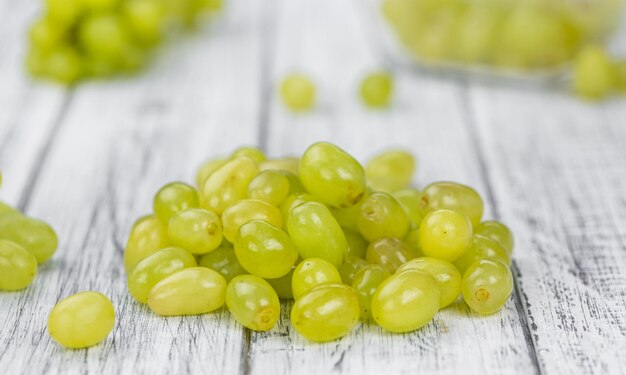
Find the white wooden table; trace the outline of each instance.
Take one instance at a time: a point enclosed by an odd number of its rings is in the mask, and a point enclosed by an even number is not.
[[[361,16],[358,0],[232,0],[221,22],[163,51],[146,73],[129,79],[88,83],[70,91],[30,81],[22,69],[26,28],[40,8],[37,0],[0,0],[0,165],[5,181],[0,198],[52,223],[60,236],[60,247],[53,260],[42,266],[36,282],[23,293],[0,293],[0,374],[76,373],[151,374],[205,373],[216,374],[392,374],[399,373],[422,374],[626,374],[626,100],[615,100],[592,106],[561,92],[499,87],[396,71],[398,88],[394,108],[381,112],[366,111],[354,97],[361,75],[386,63]],[[122,259],[125,240],[134,219],[150,210],[151,195],[163,184],[176,179],[192,180],[196,166],[206,158],[224,154],[243,144],[259,145],[273,157],[300,152],[317,140],[331,140],[362,159],[389,146],[403,146],[420,156],[418,184],[444,179],[464,182],[478,188],[488,203],[487,216],[503,220],[514,229],[517,244],[514,262],[515,294],[500,313],[487,317],[474,316],[462,302],[440,312],[428,326],[411,334],[393,335],[371,326],[361,326],[341,341],[313,345],[298,336],[288,323],[289,304],[284,304],[282,321],[267,334],[243,330],[225,310],[205,316],[163,319],[133,301],[126,291]],[[52,342],[46,331],[46,317],[57,299],[88,288],[110,295],[119,315],[114,331],[104,343],[88,350],[68,351]],[[275,96],[275,83],[291,69],[310,73],[320,89],[320,105],[312,114],[297,116],[286,111]]]

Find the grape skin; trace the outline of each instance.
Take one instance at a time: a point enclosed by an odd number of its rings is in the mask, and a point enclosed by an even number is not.
[[[277,207],[258,199],[243,199],[226,208],[222,214],[222,219],[224,231],[224,236],[229,242],[234,242],[241,226],[253,220],[262,220],[274,226],[279,228],[283,226],[283,220],[281,212]]]
[[[280,86],[280,95],[285,105],[292,111],[300,112],[310,110],[315,105],[316,95],[316,90],[312,81],[307,77],[301,74],[291,74],[284,78]]]
[[[430,275],[435,279],[439,287],[441,295],[441,300],[440,309],[445,307],[455,302],[461,292],[462,275],[453,264],[436,258],[424,257],[420,257],[407,262],[398,268],[398,273],[408,270],[417,270]]]
[[[224,241],[217,249],[209,253],[202,255],[198,263],[202,267],[210,268],[220,273],[228,282],[236,276],[243,274],[247,274],[247,272],[241,265],[237,259],[233,245],[226,241]]]
[[[512,293],[513,287],[513,280],[511,271],[507,265],[497,260],[484,259],[472,263],[467,269],[464,274],[462,284],[462,293],[465,301],[470,308],[475,312],[484,315],[492,314],[500,310],[504,305]]]
[[[261,278],[253,275],[241,275],[236,277],[228,284],[226,292],[226,303],[230,312],[238,322],[247,328],[257,331],[266,331],[272,328],[276,323],[280,316],[280,304],[279,299],[276,293],[269,283]]]
[[[185,183],[179,182],[174,182],[166,185],[159,190],[155,196],[153,204],[153,208],[154,212],[157,216],[164,224],[168,224],[169,220],[178,212],[192,208],[196,208],[199,207],[199,201],[198,194],[195,188]]]
[[[424,218],[419,229],[419,240],[423,253],[428,256],[453,262],[465,253],[471,243],[473,234],[472,225],[467,217],[459,213],[450,210],[440,209],[428,213]]]
[[[154,215],[148,215],[139,219],[134,223],[125,248],[124,257],[124,264],[126,273],[130,274],[138,262],[157,251],[168,246],[169,242],[167,234],[167,227]]]
[[[170,220],[168,226],[168,237],[170,242],[174,245],[185,249],[193,254],[206,254],[218,248],[223,239],[223,225],[221,219],[214,213],[210,211],[198,208],[194,208],[177,212]]]
[[[39,264],[42,264],[52,257],[56,251],[58,244],[58,239],[56,234],[52,228],[46,223],[40,220],[28,217],[23,215],[17,211],[14,211],[0,216],[0,238],[14,242],[33,254]]]
[[[366,165],[365,169],[369,186],[378,191],[382,191],[390,193],[399,190],[403,189],[408,187],[412,179],[415,168],[415,160],[411,154],[402,150],[390,150],[374,156]]]
[[[382,192],[376,192],[368,196],[360,205],[360,209],[357,218],[357,224],[359,231],[364,238],[371,242],[384,237],[404,238],[410,228],[410,222],[404,210],[396,200],[389,194]]]
[[[29,286],[35,278],[37,274],[37,261],[35,257],[21,246],[8,240],[0,239],[0,291],[15,291],[23,289]]]
[[[301,262],[294,271],[292,278],[292,291],[293,296],[296,300],[303,295],[317,286],[325,284],[332,284],[341,283],[341,277],[338,271],[331,263],[319,258],[310,258]]]

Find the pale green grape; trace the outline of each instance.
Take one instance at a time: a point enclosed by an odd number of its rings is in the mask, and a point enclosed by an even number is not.
[[[111,13],[104,13],[100,14],[93,14],[83,20],[80,24],[78,31],[78,38],[82,46],[90,55],[102,60],[113,62],[118,62],[130,43],[130,36],[128,31],[118,15]]]
[[[262,163],[267,159],[265,155],[261,150],[256,147],[250,146],[244,146],[246,147],[241,147],[234,151],[230,158],[235,158],[243,156],[249,157],[258,163]]]
[[[408,232],[410,227],[410,222],[402,207],[391,195],[381,192],[376,192],[367,197],[360,205],[360,211],[357,220],[357,225],[362,236],[370,242],[374,241],[380,238],[387,237],[404,238]]]
[[[97,344],[104,340],[114,328],[115,320],[115,312],[114,307],[110,300],[103,294],[91,291],[86,291],[74,294],[58,302],[52,310],[48,318],[48,331],[51,337],[60,344],[68,348],[76,349],[89,347]]]
[[[261,200],[253,199],[243,199],[231,205],[222,212],[222,219],[224,230],[224,235],[227,240],[234,243],[237,234],[241,226],[246,223],[253,220],[262,220],[274,226],[279,228],[283,226],[283,220],[281,212],[279,208]]]
[[[419,227],[424,215],[421,203],[421,193],[416,189],[410,188],[399,190],[390,193],[397,201],[404,210],[406,215],[409,219],[411,223],[411,227],[415,228]]]
[[[344,234],[348,245],[348,256],[353,256],[361,258],[365,258],[366,251],[368,246],[368,242],[358,232],[348,229],[343,229]]]
[[[463,11],[463,3],[445,3],[431,11],[428,15],[427,21],[422,27],[421,32],[416,32],[414,43],[410,46],[417,56],[424,60],[435,61],[450,58],[454,51],[455,32],[459,19]]]
[[[153,211],[164,224],[168,224],[170,219],[178,212],[192,208],[196,208],[199,207],[199,199],[197,190],[193,187],[185,183],[179,182],[173,182],[166,185],[159,190],[155,196],[153,202]]]
[[[307,193],[297,193],[291,194],[283,201],[279,207],[281,211],[283,218],[283,222],[286,223],[288,222],[289,212],[290,214],[291,209],[303,203],[310,202],[317,202],[317,199],[311,195]]]
[[[292,194],[301,193],[305,193],[306,191],[301,181],[299,176],[290,171],[284,170],[276,170],[281,174],[286,177],[289,183],[289,193],[288,195]]]
[[[32,283],[37,274],[37,260],[33,255],[21,246],[8,240],[0,239],[0,290],[9,291],[14,291],[26,288]]]
[[[6,214],[9,214],[16,213],[16,210],[14,208],[7,204],[1,201],[0,202],[0,216],[2,216]],[[1,175],[0,177],[1,179]]]
[[[223,238],[223,229],[222,222],[218,215],[210,211],[199,208],[192,208],[177,212],[170,220],[168,226],[168,238],[173,245],[180,247],[194,254],[206,254],[218,248],[222,242]]]
[[[154,215],[149,215],[138,219],[133,225],[126,246],[124,254],[124,264],[126,273],[129,274],[140,260],[169,245],[169,240],[167,234],[167,227]]]
[[[430,212],[425,216],[419,228],[419,240],[423,253],[428,256],[452,262],[465,253],[472,241],[473,232],[471,223],[468,218],[464,215],[454,211],[446,209],[439,209]]]
[[[66,35],[64,28],[57,24],[49,18],[43,18],[32,25],[29,31],[29,37],[32,47],[42,53],[47,54],[51,52],[64,42]]]
[[[415,330],[425,325],[432,320],[439,309],[441,297],[437,283],[433,277],[420,271],[408,270],[391,276],[380,284],[373,296],[371,304],[372,316],[378,325],[391,332],[407,332]]]
[[[299,255],[298,249],[288,235],[283,231],[267,222],[260,220],[253,220],[241,226],[238,234],[235,239],[234,246],[236,256],[242,267],[252,274],[264,278],[272,279],[281,277],[285,275],[291,270]]]
[[[454,49],[454,56],[461,61],[473,63],[480,62],[487,62],[492,55],[502,17],[502,15],[496,7],[476,5],[469,8],[460,18],[455,32]]]
[[[421,247],[419,236],[419,228],[415,228],[410,231],[404,239],[404,241],[406,244],[416,256],[417,257],[422,257],[425,255],[424,254]]]
[[[134,37],[143,44],[148,45],[154,45],[163,39],[165,28],[166,13],[162,3],[154,0],[132,0],[124,2],[122,13],[125,21]]]
[[[58,244],[57,236],[53,229],[43,221],[25,216],[16,211],[0,216],[0,238],[16,243],[32,254],[33,254],[39,264],[43,263],[52,257],[56,251]]]
[[[345,208],[329,207],[333,215],[341,227],[345,229],[349,229],[353,231],[358,232],[359,231],[357,222],[361,203],[369,196],[366,191],[361,200],[355,204],[349,207]]]
[[[250,182],[259,172],[258,164],[252,159],[246,156],[239,156],[229,161],[212,173],[206,180],[202,189],[202,202],[204,207],[218,214],[222,213],[224,209],[237,201],[247,197],[247,189]]]
[[[476,261],[484,259],[493,259],[501,261],[506,264],[510,264],[510,258],[506,249],[497,241],[492,238],[477,234],[474,235],[470,246],[465,253],[454,262],[454,264],[461,273],[464,274],[467,268]]]
[[[290,158],[286,158],[265,160],[264,162],[260,163],[260,171],[271,170],[280,170],[289,172],[299,177],[299,167],[300,159],[291,157]]]
[[[341,284],[319,285],[296,300],[291,311],[291,322],[298,332],[309,340],[317,342],[331,341],[347,335],[358,323],[360,314],[359,301],[355,291],[349,286]]]
[[[352,256],[347,256],[345,262],[338,270],[341,277],[342,282],[347,285],[351,285],[354,278],[359,271],[365,267],[369,265],[369,263],[363,259],[358,257]]]
[[[201,165],[196,174],[196,182],[198,189],[202,190],[204,184],[209,176],[218,169],[228,162],[228,159],[214,159],[205,162]]]
[[[414,253],[408,245],[402,241],[396,238],[382,238],[370,243],[367,249],[366,259],[369,263],[381,265],[387,272],[391,274],[395,273],[398,268],[409,260],[416,258],[418,254]]]
[[[429,257],[420,257],[409,261],[398,268],[398,273],[408,270],[416,270],[431,275],[438,284],[441,296],[440,308],[443,308],[453,303],[458,297],[461,292],[461,288],[462,276],[454,265],[443,260]]]
[[[278,297],[271,285],[261,278],[253,275],[241,275],[236,277],[228,284],[226,292],[226,303],[230,312],[238,322],[247,328],[257,331],[266,331],[272,328],[276,323],[280,316],[280,302]]]
[[[331,206],[345,208],[353,205],[360,201],[365,192],[366,186],[365,173],[361,165],[351,156],[335,145],[325,142],[318,142],[309,147],[303,155],[300,161],[300,177],[305,188],[322,202]]]
[[[312,81],[307,77],[301,74],[290,74],[284,78],[280,86],[280,95],[284,103],[290,110],[297,111],[308,111],[315,105],[316,97],[316,90]]]
[[[218,272],[228,281],[232,280],[236,276],[248,273],[241,265],[238,260],[234,251],[233,245],[227,242],[223,242],[217,249],[201,256],[199,263],[200,266],[212,269]]]
[[[497,260],[479,260],[470,265],[464,274],[462,282],[462,292],[464,300],[471,309],[477,313],[485,315],[492,314],[500,310],[505,304],[512,292],[513,288],[513,280],[511,271],[507,265]]]
[[[415,160],[411,154],[402,150],[390,150],[374,156],[366,165],[365,169],[368,183],[374,190],[387,192],[391,192],[408,187],[412,179],[415,168]]]
[[[285,200],[290,192],[290,182],[288,177],[279,171],[270,170],[268,171],[263,171],[253,179],[248,187],[248,197],[264,201],[271,205],[278,206]]]
[[[577,56],[574,63],[573,87],[576,93],[581,96],[590,99],[599,99],[606,96],[614,90],[615,90],[618,82],[617,71],[614,63],[603,48],[591,46],[583,49]]]
[[[146,303],[148,295],[154,285],[166,277],[178,271],[183,269],[197,266],[196,260],[192,254],[182,249],[173,247],[160,250],[140,261],[133,270],[128,278],[128,288],[131,295],[140,303]]]
[[[61,83],[69,85],[81,78],[84,72],[83,69],[83,59],[75,49],[69,46],[65,45],[56,49],[46,56],[42,63],[42,69],[44,75]]]
[[[475,228],[474,233],[488,237],[493,239],[499,242],[506,250],[509,255],[511,255],[513,251],[514,245],[514,239],[513,235],[511,231],[506,225],[501,222],[493,220],[494,221],[486,221],[482,222],[479,226]]]
[[[361,319],[366,322],[372,319],[372,315],[371,306],[372,298],[376,290],[381,283],[390,276],[389,272],[379,265],[368,265],[359,271],[355,276],[352,282],[352,287],[356,292],[359,299],[361,311]]]
[[[369,74],[362,80],[359,93],[362,100],[368,107],[377,108],[383,108],[388,106],[392,96],[394,86],[393,82],[393,78],[390,73],[383,71],[375,72]]]
[[[315,202],[306,202],[292,208],[287,219],[287,225],[289,233],[299,251],[302,258],[321,258],[330,262],[336,267],[340,267],[343,263],[347,254],[348,246],[346,239],[341,228],[325,205]]]
[[[427,186],[422,192],[422,207],[425,213],[437,209],[447,209],[452,210],[467,216],[470,220],[473,226],[479,225],[483,214],[484,206],[483,201],[479,194],[472,188],[458,183],[450,182],[436,182]]]
[[[81,3],[85,11],[96,12],[101,12],[113,10],[118,6],[120,0],[81,0]]]
[[[270,284],[277,294],[280,299],[294,299],[292,288],[292,277],[295,270],[295,266],[300,263],[297,261],[289,272],[285,275],[279,278],[271,279],[265,279]]]
[[[152,287],[147,298],[147,304],[153,312],[163,316],[196,315],[207,313],[215,310],[224,305],[227,282],[221,274],[211,269],[200,267],[193,267],[181,270],[164,278]]]
[[[75,23],[83,11],[82,0],[45,0],[47,15],[50,19],[62,26],[68,27]]]
[[[296,300],[309,291],[317,286],[325,284],[334,284],[341,283],[341,277],[335,266],[323,259],[317,258],[310,258],[301,262],[295,269],[292,278],[292,289],[293,295]]]

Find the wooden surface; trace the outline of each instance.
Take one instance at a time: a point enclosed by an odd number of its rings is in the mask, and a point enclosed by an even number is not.
[[[476,374],[626,374],[626,101],[615,100],[596,105],[586,104],[562,92],[490,86],[396,70],[397,94],[392,109],[378,113],[364,109],[354,97],[361,75],[383,66],[393,69],[377,44],[359,2],[350,0],[232,0],[223,18],[196,35],[164,50],[146,73],[134,78],[90,83],[69,91],[29,80],[22,70],[26,28],[38,11],[38,1],[0,1],[0,165],[5,180],[0,198],[52,223],[60,236],[60,248],[53,260],[42,266],[36,282],[23,293],[0,293],[0,374],[79,373],[349,374],[409,373]],[[504,220],[513,228],[517,242],[514,263],[515,294],[500,313],[487,317],[474,316],[462,302],[447,308],[422,330],[404,335],[389,334],[373,326],[362,326],[340,341],[312,345],[297,335],[287,321],[290,304],[283,304],[283,319],[271,332],[257,333],[243,329],[224,311],[194,318],[157,318],[127,294],[121,254],[132,222],[150,209],[151,196],[162,184],[176,179],[192,180],[195,168],[203,159],[225,154],[240,145],[257,144],[273,156],[299,153],[317,140],[332,140],[362,160],[388,147],[401,146],[419,155],[418,185],[441,179],[465,182],[477,188],[488,201],[487,216]],[[118,320],[112,335],[103,343],[88,350],[68,351],[51,341],[46,331],[47,314],[58,299],[86,288],[109,294],[117,308]],[[290,70],[310,73],[320,90],[320,103],[313,113],[297,116],[285,111],[275,94],[275,83]]]

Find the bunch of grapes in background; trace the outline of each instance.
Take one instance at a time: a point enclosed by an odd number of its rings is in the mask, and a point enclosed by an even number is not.
[[[41,18],[34,23],[29,31],[30,47],[27,58],[27,68],[32,75],[49,79],[68,85],[85,78],[106,77],[117,74],[134,72],[145,65],[154,49],[160,45],[173,30],[194,25],[202,16],[211,14],[222,8],[221,0],[46,0]]]

